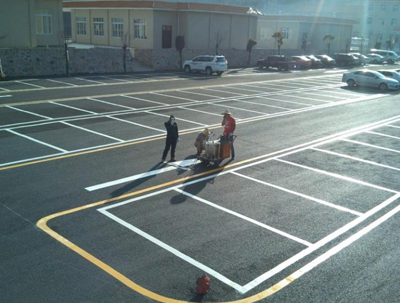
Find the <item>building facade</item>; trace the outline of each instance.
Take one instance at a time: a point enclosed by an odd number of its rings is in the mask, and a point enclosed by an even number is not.
[[[196,49],[211,49],[218,43],[220,48],[230,48],[245,49],[247,41],[251,38],[255,39],[257,32],[257,15],[246,7],[229,6],[212,4],[152,1],[63,1],[64,9],[71,11],[72,35],[72,42],[107,46],[121,46],[125,45],[130,48],[139,49],[166,49],[175,48],[175,37],[184,35],[185,41],[185,48]]]
[[[64,41],[63,19],[62,0],[1,0],[0,19],[0,48],[23,48],[30,47],[53,46],[63,45]]]

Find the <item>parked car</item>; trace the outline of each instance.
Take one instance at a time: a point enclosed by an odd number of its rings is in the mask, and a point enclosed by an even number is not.
[[[381,55],[388,64],[392,64],[400,60],[400,58],[396,52],[388,50],[375,49],[371,49],[370,52],[376,54]]]
[[[356,60],[357,64],[358,65],[364,65],[369,63],[369,58],[366,56],[360,53],[349,53],[352,55],[355,57],[356,57],[357,61]]]
[[[317,55],[316,57],[321,60],[322,63],[324,67],[332,67],[336,65],[336,60],[327,55]]]
[[[357,64],[357,60],[353,55],[346,53],[337,53],[333,55],[335,56],[334,57],[338,66],[354,66]]]
[[[377,71],[382,74],[386,77],[394,79],[400,82],[400,73],[398,71],[382,70]]]
[[[295,63],[296,69],[307,69],[311,68],[311,60],[304,56],[292,56],[292,59]]]
[[[270,67],[276,68],[279,70],[283,70],[287,71],[287,70],[295,68],[295,62],[290,60],[286,57],[282,55],[276,55],[272,56],[269,56],[265,59],[260,59],[257,61],[257,65],[259,69],[266,68],[268,69]]]
[[[382,74],[378,72],[369,70],[360,70],[358,71],[349,72],[343,74],[342,78],[342,82],[346,82],[349,87],[354,87],[355,85],[360,86],[365,86],[378,88],[383,91],[390,89],[391,90],[399,90],[399,81],[386,77]]]
[[[228,63],[224,56],[218,55],[213,56],[211,55],[202,55],[198,56],[191,60],[185,61],[183,66],[186,73],[190,73],[192,71],[204,71],[207,75],[211,76],[215,72],[218,76],[222,75],[222,73],[228,69]]]
[[[380,64],[384,63],[384,57],[380,55],[376,54],[374,54],[370,53],[372,54],[367,54],[367,58],[368,56],[370,60],[370,63],[375,64]]]
[[[319,68],[323,67],[322,61],[315,56],[313,55],[310,55],[306,56],[306,57],[311,60],[311,67],[314,68]]]

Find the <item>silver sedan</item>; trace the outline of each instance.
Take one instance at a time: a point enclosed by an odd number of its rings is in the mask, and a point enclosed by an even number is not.
[[[396,71],[384,70],[379,70],[378,72],[382,74],[386,77],[394,79],[400,82],[400,73]]]
[[[386,77],[382,74],[378,72],[369,70],[360,70],[355,72],[344,73],[342,77],[342,82],[346,82],[349,87],[358,86],[364,86],[378,88],[383,91],[390,89],[391,90],[399,90],[399,81]]]

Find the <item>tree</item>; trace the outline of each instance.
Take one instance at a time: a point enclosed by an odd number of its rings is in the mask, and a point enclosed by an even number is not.
[[[219,30],[216,34],[215,39],[215,45],[216,55],[218,55],[218,51],[221,44],[225,39],[226,33],[224,34],[222,34]]]
[[[376,41],[374,47],[376,49],[380,49],[382,45],[382,42],[380,42]]]
[[[127,72],[126,65],[126,55],[128,40],[129,34],[129,30],[122,38],[121,36],[121,40],[123,45],[123,68],[125,74]]]
[[[328,49],[328,56],[330,53],[330,47],[332,43],[335,38],[334,36],[330,34],[326,34],[323,38],[324,43],[327,45]]]
[[[181,69],[182,67],[182,53],[183,49],[185,46],[185,41],[184,36],[177,36],[175,41],[175,45],[177,50],[179,53],[179,65]]]
[[[248,62],[247,64],[249,67],[251,60],[251,55],[253,47],[257,44],[257,42],[251,38],[250,38],[247,43],[246,50],[249,54],[248,58]]]
[[[308,41],[307,42],[307,38],[305,36],[302,38],[301,49],[302,49],[304,54],[306,54]]]
[[[386,44],[387,50],[391,50],[393,48],[394,44],[394,39],[392,36],[390,39],[386,41]]]
[[[280,55],[280,49],[283,44],[283,42],[284,36],[282,32],[278,31],[276,32],[271,36],[275,39],[275,40],[278,50],[278,55]]]

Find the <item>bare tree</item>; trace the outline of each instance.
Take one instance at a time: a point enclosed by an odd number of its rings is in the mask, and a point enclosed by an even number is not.
[[[330,48],[331,44],[335,38],[334,36],[330,34],[326,34],[323,38],[324,43],[327,45],[328,49],[328,56],[330,53]]]
[[[276,31],[278,32],[275,32],[272,36],[275,40],[278,50],[278,55],[280,55],[280,51],[281,47],[283,44],[284,35],[283,34],[281,31]]]
[[[127,71],[126,64],[126,52],[128,43],[129,31],[129,30],[121,37],[123,48],[123,65],[124,73],[128,72]]]
[[[224,33],[220,33],[222,32],[218,31],[215,36],[215,51],[216,55],[218,55],[218,51],[220,46],[223,41],[225,41],[226,37],[226,32]]]

